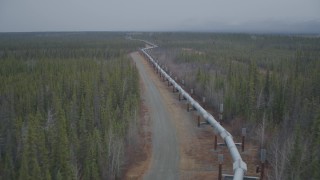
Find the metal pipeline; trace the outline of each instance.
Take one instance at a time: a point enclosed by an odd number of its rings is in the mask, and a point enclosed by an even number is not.
[[[142,48],[141,51],[147,58],[155,67],[161,74],[161,75],[165,77],[182,96],[183,97],[189,102],[191,106],[199,112],[202,116],[213,128],[215,134],[219,134],[220,136],[225,142],[227,146],[232,157],[233,161],[234,180],[242,180],[247,170],[247,166],[245,162],[243,161],[230,133],[220,125],[220,123],[215,120],[213,116],[209,113],[196,101],[177,83],[176,83],[174,79],[169,76],[159,65],[146,51],[147,50],[152,49],[157,47],[159,46],[154,45],[154,44],[144,40],[140,40],[152,47],[144,48]]]

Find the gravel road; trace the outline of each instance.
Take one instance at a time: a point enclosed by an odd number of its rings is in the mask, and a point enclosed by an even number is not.
[[[175,126],[173,123],[173,116],[171,112],[166,105],[162,96],[157,87],[155,82],[157,77],[151,73],[151,69],[142,57],[136,52],[131,54],[131,56],[135,63],[139,71],[140,77],[144,83],[145,89],[145,94],[142,95],[145,97],[146,104],[149,109],[151,121],[152,141],[152,154],[150,166],[148,170],[144,176],[144,179],[161,180],[179,179],[179,146],[177,134]]]
[[[221,147],[214,151],[214,134],[211,126],[203,125],[197,128],[197,118],[198,114],[196,111],[186,112],[186,101],[178,101],[178,93],[172,93],[172,87],[167,87],[167,83],[161,82],[159,77],[154,71],[146,60],[142,58],[138,52],[134,52],[131,56],[135,63],[139,71],[141,79],[140,80],[143,90],[141,95],[148,112],[149,121],[151,124],[151,129],[148,130],[152,132],[152,144],[148,145],[153,147],[150,154],[146,159],[147,165],[140,174],[144,174],[144,179],[172,179],[191,180],[214,179],[218,178],[218,168],[219,164],[217,160],[219,154],[223,154],[224,158],[223,173],[228,174],[233,174],[233,164],[232,159],[227,148]],[[246,163],[249,162],[247,175],[255,176],[255,165],[257,161],[256,155],[258,147],[248,141],[246,150],[242,155]],[[235,137],[235,141],[240,141],[242,137]],[[232,128],[229,124],[226,128],[230,130]],[[224,141],[218,137],[218,142]]]

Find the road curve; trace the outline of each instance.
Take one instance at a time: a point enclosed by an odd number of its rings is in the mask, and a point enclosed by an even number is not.
[[[176,129],[174,124],[172,120],[173,116],[167,108],[161,94],[157,88],[155,83],[156,77],[153,73],[150,66],[146,62],[138,52],[130,54],[135,63],[139,71],[140,77],[145,87],[145,93],[144,95],[147,106],[148,106],[151,120],[152,140],[152,154],[150,166],[149,170],[144,174],[144,179],[161,180],[179,179],[179,146]]]

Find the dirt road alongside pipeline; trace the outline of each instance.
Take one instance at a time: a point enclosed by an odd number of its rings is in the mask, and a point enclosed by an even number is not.
[[[207,125],[197,127],[196,117],[198,112],[187,112],[185,103],[178,100],[178,93],[172,93],[172,87],[168,87],[165,83],[161,81],[150,65],[137,51],[130,54],[138,69],[143,86],[143,90],[141,96],[143,96],[145,105],[148,110],[148,116],[150,117],[152,138],[151,158],[148,158],[149,163],[149,167],[144,169],[144,179],[213,179],[217,178],[218,166],[217,160],[219,154],[224,154],[224,162],[223,173],[229,174],[233,174],[232,167],[232,161],[227,148],[221,148],[214,150],[213,142],[214,134],[211,127]],[[255,151],[255,147],[249,147],[245,154],[250,155]]]
[[[143,179],[157,179],[161,180],[166,179],[179,179],[179,146],[177,138],[177,133],[175,127],[173,123],[173,116],[169,111],[162,95],[159,91],[155,82],[155,77],[152,77],[150,71],[146,66],[145,62],[142,58],[138,53],[132,53],[131,56],[135,62],[139,72],[141,78],[145,87],[145,91],[143,95],[145,98],[146,105],[147,105],[151,121],[152,141],[152,153],[150,166],[148,172],[147,171]]]

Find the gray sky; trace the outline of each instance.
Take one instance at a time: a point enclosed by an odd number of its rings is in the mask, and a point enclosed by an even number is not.
[[[0,32],[59,31],[182,31],[255,31],[280,32],[284,31],[295,32],[316,32],[320,33],[320,0],[0,0]]]

